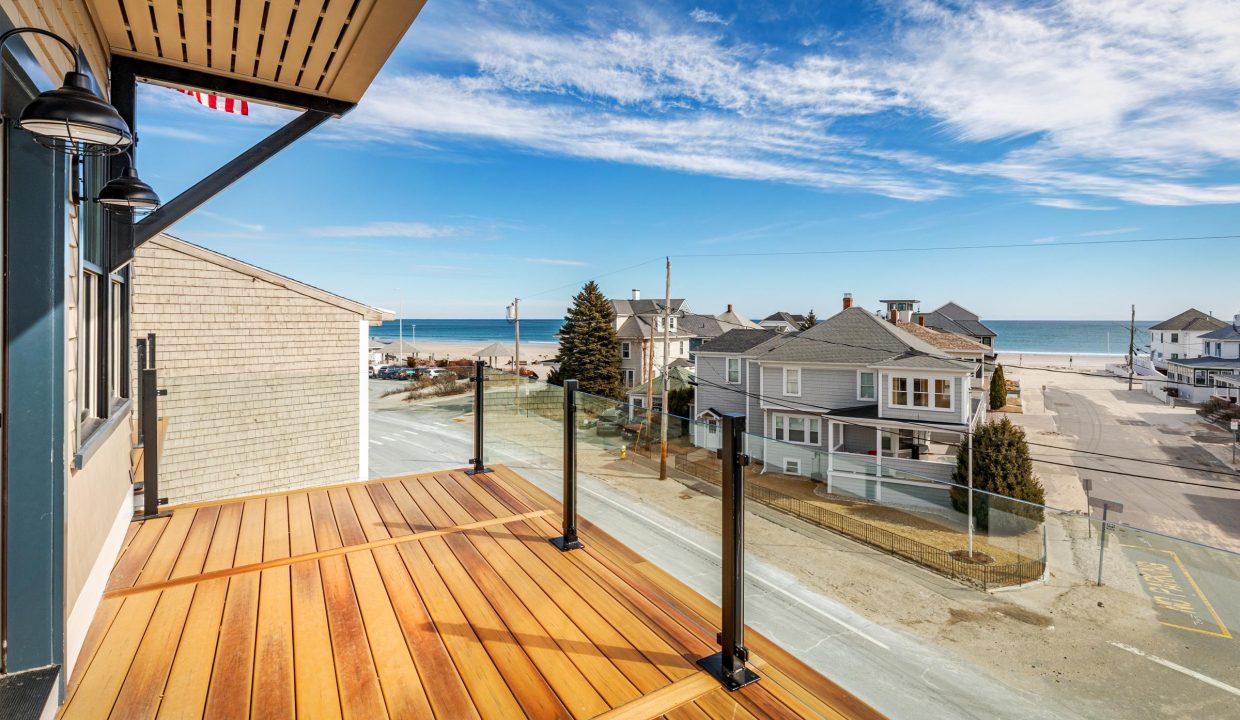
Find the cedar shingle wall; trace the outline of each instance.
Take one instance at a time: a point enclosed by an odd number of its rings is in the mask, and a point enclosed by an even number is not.
[[[135,261],[133,331],[136,338],[156,332],[160,386],[169,390],[159,404],[169,423],[160,467],[161,491],[172,503],[269,491],[277,489],[357,480],[359,465],[359,325],[360,315],[158,244],[157,239],[140,247]]]

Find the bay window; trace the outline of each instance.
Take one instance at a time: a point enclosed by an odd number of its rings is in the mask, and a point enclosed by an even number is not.
[[[952,409],[953,404],[952,393],[952,381],[949,379],[934,379],[934,407],[938,409],[944,409],[948,410]]]
[[[906,406],[909,404],[908,399],[908,378],[902,377],[892,377],[892,388],[890,404],[894,406]]]
[[[926,378],[913,378],[913,384],[912,403],[914,407],[929,407],[929,380]]]

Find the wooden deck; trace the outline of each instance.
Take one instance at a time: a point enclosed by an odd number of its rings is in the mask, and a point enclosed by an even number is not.
[[[749,637],[754,666],[764,679],[732,694],[694,665],[694,659],[714,652],[718,609],[596,529],[585,526],[586,549],[562,554],[546,541],[558,530],[558,509],[551,499],[503,466],[491,474],[471,477],[455,471],[179,507],[170,516],[132,525],[79,659],[63,718],[437,718],[441,720],[472,718],[878,718],[878,714],[757,635]]]

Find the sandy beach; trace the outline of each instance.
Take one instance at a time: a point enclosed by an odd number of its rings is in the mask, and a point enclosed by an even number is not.
[[[997,356],[1000,364],[1010,367],[1060,369],[1068,369],[1089,372],[1102,372],[1108,364],[1124,364],[1125,358],[1121,355],[1073,354],[1054,354],[1007,352],[999,352]]]
[[[418,358],[430,360],[466,358],[474,359],[474,354],[492,343],[485,341],[429,341],[417,340]],[[554,358],[558,352],[558,344],[540,342],[538,343],[522,343],[520,350],[522,365],[534,364]],[[498,366],[511,365],[512,357],[499,357],[494,360]],[[509,340],[502,343],[511,348],[513,343]]]

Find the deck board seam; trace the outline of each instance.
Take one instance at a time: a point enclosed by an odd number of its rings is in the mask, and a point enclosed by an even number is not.
[[[147,592],[160,591],[183,585],[200,583],[225,577],[229,577],[307,562],[397,545],[407,542],[415,542],[485,527],[523,521],[527,518],[550,514],[545,510],[526,514],[437,529],[410,535],[396,536],[355,545],[344,545],[326,550],[232,567],[214,571],[116,589],[104,594],[104,599],[123,598]]]

